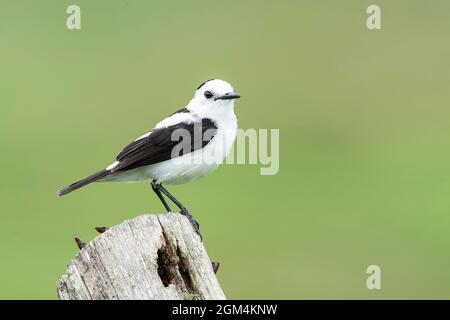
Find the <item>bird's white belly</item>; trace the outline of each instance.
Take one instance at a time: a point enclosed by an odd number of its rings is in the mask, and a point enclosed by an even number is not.
[[[156,180],[160,183],[179,184],[190,182],[206,175],[217,168],[229,152],[236,136],[235,131],[231,134],[223,130],[218,130],[216,135],[204,148],[196,150],[190,153],[158,163],[133,169],[125,172],[119,172],[106,178],[102,181],[133,182],[147,180]]]
[[[147,175],[161,183],[178,184],[186,183],[202,177],[206,175],[217,168],[219,164],[215,163],[210,163],[202,161],[191,161],[191,159],[186,159],[186,155],[181,157],[165,161],[161,163],[146,167]],[[197,156],[201,154],[201,150],[193,151]],[[188,160],[185,162],[182,160]]]

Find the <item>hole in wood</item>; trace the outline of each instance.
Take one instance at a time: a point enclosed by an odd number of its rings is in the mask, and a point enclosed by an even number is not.
[[[188,260],[177,245],[175,250],[171,245],[164,245],[157,251],[157,256],[158,274],[164,286],[167,287],[171,284],[177,285],[193,296],[197,296],[199,293],[190,274],[190,266]]]
[[[167,287],[172,283],[174,283],[177,275],[178,256],[174,255],[170,247],[164,246],[158,250],[157,255],[158,274],[164,286]]]

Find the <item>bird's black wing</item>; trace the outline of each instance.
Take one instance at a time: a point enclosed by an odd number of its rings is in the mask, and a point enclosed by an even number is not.
[[[205,147],[213,138],[217,132],[217,128],[214,122],[210,119],[205,118],[200,121],[187,123],[183,122],[170,126],[161,128],[153,129],[149,135],[133,142],[126,146],[116,157],[118,164],[111,169],[111,173],[133,169],[139,167],[153,164],[168,160],[173,157],[172,152],[174,147],[181,143],[191,142],[189,147],[181,149],[176,156],[180,156]],[[175,135],[173,135],[176,130],[186,130],[180,133],[189,134],[190,140],[186,141],[182,141],[184,137],[179,137],[180,131]]]

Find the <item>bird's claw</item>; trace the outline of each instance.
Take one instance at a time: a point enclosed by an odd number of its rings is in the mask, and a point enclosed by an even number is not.
[[[181,214],[187,217],[192,226],[194,230],[199,236],[201,241],[202,241],[202,236],[200,232],[200,227],[199,223],[195,220],[191,213],[185,208],[184,207],[180,210],[180,214]]]

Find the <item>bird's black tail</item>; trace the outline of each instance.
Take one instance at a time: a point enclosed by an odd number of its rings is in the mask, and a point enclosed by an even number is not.
[[[57,194],[58,196],[62,196],[67,194],[75,190],[87,185],[91,183],[107,176],[110,174],[110,170],[104,170],[97,172],[83,179],[72,184],[67,187],[60,190]]]

